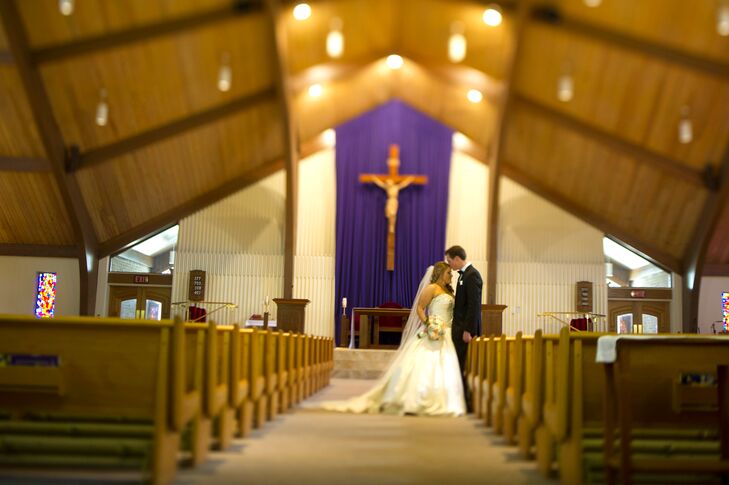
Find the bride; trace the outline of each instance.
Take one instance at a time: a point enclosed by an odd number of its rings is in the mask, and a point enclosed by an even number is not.
[[[451,335],[454,300],[453,290],[451,286],[451,269],[446,262],[438,262],[429,268],[420,284],[408,321],[403,333],[401,343],[389,368],[370,390],[364,394],[345,401],[332,401],[321,404],[324,409],[343,412],[368,413],[410,414],[433,416],[460,416],[466,413],[462,380],[458,359]],[[445,332],[436,340],[432,340],[425,331],[425,324],[430,316],[437,316],[445,325]]]

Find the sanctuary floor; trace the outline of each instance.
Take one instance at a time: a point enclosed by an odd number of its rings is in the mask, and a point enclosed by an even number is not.
[[[176,485],[227,484],[375,484],[379,485],[440,483],[459,484],[557,484],[557,480],[547,480],[538,475],[535,464],[521,459],[514,448],[503,445],[503,439],[474,418],[436,418],[341,414],[298,408],[283,415],[245,439],[236,440],[232,448],[224,452],[212,452],[209,461],[197,469],[183,469],[178,472]],[[333,379],[330,386],[311,398],[306,402],[347,398],[366,390],[374,381],[355,379]]]

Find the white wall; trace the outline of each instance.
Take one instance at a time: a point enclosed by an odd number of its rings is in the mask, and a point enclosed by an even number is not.
[[[38,272],[57,272],[57,278],[55,310],[57,316],[79,316],[79,302],[80,294],[79,267],[77,259],[63,258],[20,257],[0,256],[0,313],[30,315],[34,314],[36,294],[36,278]]]
[[[711,324],[722,320],[721,293],[729,291],[729,277],[703,277],[701,281],[701,285],[699,297],[699,304],[698,319],[699,333],[712,333]],[[716,323],[716,330],[720,332],[720,324]]]
[[[206,270],[206,301],[233,302],[240,307],[236,310],[221,310],[211,318],[218,323],[242,322],[251,315],[264,313],[263,302],[266,296],[274,298],[283,296],[283,257],[285,210],[285,173],[281,171],[260,182],[181,221],[173,282],[173,301],[183,301],[187,298],[189,271],[195,269]],[[295,258],[295,275],[293,297],[312,300],[306,308],[306,333],[333,337],[335,234],[335,183],[334,150],[328,149],[300,161],[297,242]],[[272,319],[276,317],[276,304],[271,302],[270,310]]]
[[[575,282],[580,281],[593,281],[593,312],[605,314],[607,310],[607,291],[602,244],[602,233],[506,178],[502,178],[500,196],[500,236],[498,247],[497,303],[508,305],[504,313],[504,332],[513,336],[518,330],[530,335],[538,328],[553,332],[559,329],[559,323],[551,318],[537,317],[538,313],[549,311],[572,311],[575,303]],[[470,258],[486,279],[486,255],[488,176],[488,167],[460,152],[454,152],[451,168],[450,195],[446,245],[461,244],[467,251]]]

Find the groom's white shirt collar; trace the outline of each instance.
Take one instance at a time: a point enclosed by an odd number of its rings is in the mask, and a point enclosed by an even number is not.
[[[461,269],[462,272],[466,272],[465,271],[469,266],[471,266],[471,262],[467,262]]]

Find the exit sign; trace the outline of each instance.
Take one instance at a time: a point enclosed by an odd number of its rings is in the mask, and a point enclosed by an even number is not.
[[[149,283],[149,276],[145,275],[135,275],[134,278],[134,283],[139,284],[145,284]]]
[[[646,296],[646,290],[631,290],[630,295],[633,298],[645,298]]]

